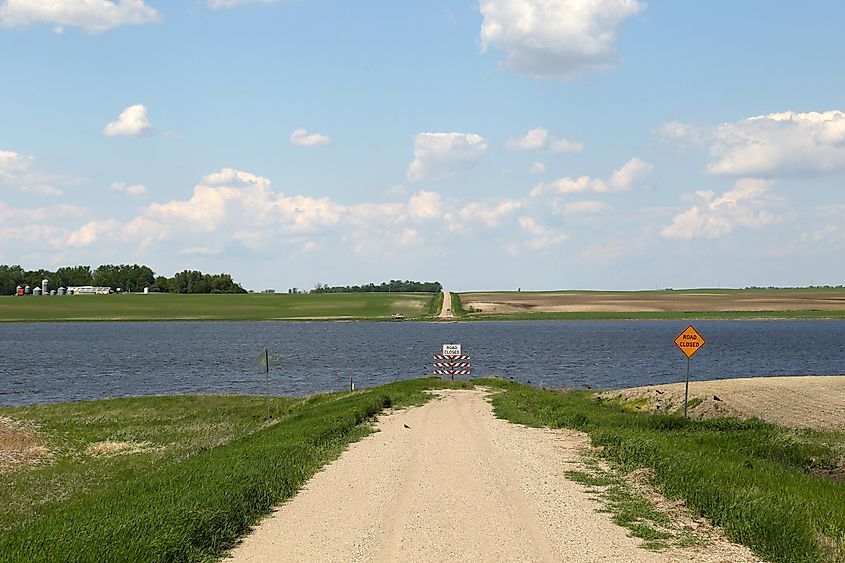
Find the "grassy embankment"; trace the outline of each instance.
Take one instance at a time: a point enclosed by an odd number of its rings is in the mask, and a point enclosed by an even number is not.
[[[356,293],[352,294],[237,294],[225,295],[130,294],[99,296],[0,297],[0,321],[163,321],[176,320],[263,321],[304,319],[387,320],[395,314],[401,314],[410,319],[431,315],[432,305],[437,295],[417,293]]]
[[[136,561],[205,560],[219,556],[270,507],[293,495],[317,469],[337,456],[347,444],[370,432],[366,421],[386,407],[417,404],[426,400],[424,389],[453,385],[433,378],[391,384],[362,392],[319,395],[304,400],[281,398],[273,399],[274,424],[265,424],[263,397],[151,397],[0,409],[0,415],[37,427],[37,437],[53,454],[41,465],[0,474],[0,559],[13,561],[78,560]],[[677,415],[656,415],[633,412],[618,403],[599,402],[586,392],[549,392],[499,380],[478,381],[503,391],[492,399],[498,416],[532,426],[571,427],[588,433],[601,454],[623,473],[650,467],[653,483],[672,499],[683,499],[692,510],[723,526],[729,537],[746,544],[771,561],[838,561],[845,557],[845,485],[841,472],[845,439],[841,434],[788,430],[756,421],[728,419],[689,422]],[[615,488],[614,481],[572,473],[572,479]],[[620,515],[637,535],[637,520],[647,508]]]
[[[432,317],[438,317],[442,309],[442,305],[444,297],[443,293],[439,291],[434,297],[429,306],[428,312],[427,316]]]
[[[463,308],[459,293],[451,292],[450,294],[451,306],[451,310],[454,317],[464,318],[467,316],[467,312]]]
[[[625,473],[644,468],[650,470],[652,483],[671,499],[682,499],[692,511],[723,527],[730,539],[747,545],[770,561],[845,561],[845,435],[834,433],[785,429],[756,420],[716,419],[705,421],[686,420],[678,415],[662,415],[628,412],[624,404],[599,402],[587,392],[557,392],[543,391],[512,383],[494,382],[507,392],[494,396],[493,403],[497,415],[513,422],[534,426],[567,427],[587,432],[603,457]],[[590,482],[590,475],[581,475],[579,480]]]
[[[371,432],[367,420],[387,407],[420,404],[429,398],[421,390],[450,385],[435,379],[394,383],[362,392],[318,395],[304,400],[274,398],[275,423],[266,425],[264,397],[199,396],[136,398],[0,409],[0,415],[38,426],[38,434],[52,453],[52,459],[37,467],[16,469],[0,476],[0,561],[201,561],[218,557],[262,515],[293,494],[324,464],[337,457],[347,444]]]
[[[469,309],[462,316],[467,320],[733,320],[760,319],[845,319],[845,290],[838,288],[754,289],[730,289],[698,288],[696,289],[625,291],[562,290],[556,291],[528,292],[505,291],[453,294],[456,299],[471,302],[477,294],[512,306],[517,310],[509,312],[494,313]],[[554,306],[563,304],[574,305],[581,309],[599,305],[602,310],[554,311],[542,311],[543,306]],[[742,310],[742,306],[757,300],[764,301],[765,305],[756,305],[753,310]],[[533,297],[547,297],[543,303],[531,302]],[[703,295],[712,300],[709,304],[696,299]],[[816,308],[821,301],[829,301],[821,308]],[[837,301],[838,305],[830,306],[830,300]],[[613,310],[616,305],[621,310]]]

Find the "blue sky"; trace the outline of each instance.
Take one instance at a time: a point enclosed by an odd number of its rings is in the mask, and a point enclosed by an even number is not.
[[[251,289],[359,283],[396,278],[439,280],[449,289],[637,289],[716,286],[839,284],[845,282],[845,106],[840,32],[845,10],[842,2],[641,2],[637,0],[482,0],[478,3],[302,0],[298,1],[0,0],[0,263],[52,268],[69,264],[146,263],[165,276],[185,268],[229,272]]]

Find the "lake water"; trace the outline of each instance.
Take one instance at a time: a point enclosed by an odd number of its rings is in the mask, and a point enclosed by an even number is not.
[[[474,375],[497,375],[546,387],[619,388],[684,380],[687,361],[672,341],[689,323],[672,321],[545,321],[541,322],[409,323],[247,322],[87,323],[0,323],[0,406],[138,395],[190,393],[265,393],[264,375],[253,360],[265,345],[280,358],[279,365],[271,369],[271,389],[274,394],[300,395],[347,388],[352,377],[359,388],[432,373],[433,357],[445,343],[460,343],[472,359]],[[829,375],[845,373],[845,320],[824,321],[703,321],[693,323],[708,343],[692,359],[692,380],[777,375]]]

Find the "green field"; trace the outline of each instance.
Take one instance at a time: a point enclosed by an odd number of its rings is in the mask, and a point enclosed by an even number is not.
[[[306,319],[329,320],[388,320],[395,314],[401,314],[410,319],[431,316],[435,295],[418,293],[294,294],[153,294],[145,295],[136,293],[95,296],[52,296],[0,297],[0,321],[149,321],[194,320],[269,321]]]

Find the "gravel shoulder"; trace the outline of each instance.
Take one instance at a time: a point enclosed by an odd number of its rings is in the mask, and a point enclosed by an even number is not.
[[[845,432],[845,376],[799,376],[787,377],[742,378],[707,381],[691,381],[689,387],[689,398],[696,403],[688,412],[692,418],[703,419],[721,416],[756,417],[781,426]],[[627,402],[645,399],[642,405],[643,410],[675,410],[683,407],[684,382],[632,388],[601,393],[602,398],[617,398]]]
[[[590,439],[576,431],[527,428],[495,418],[482,390],[445,392],[424,406],[397,412],[379,419],[377,432],[352,445],[341,457],[315,476],[298,495],[271,514],[231,553],[234,561],[621,561],[757,561],[746,549],[726,542],[712,549],[694,548],[657,553],[642,549],[640,540],[628,536],[626,530],[617,526],[583,487],[564,478],[564,472],[573,468]]]

